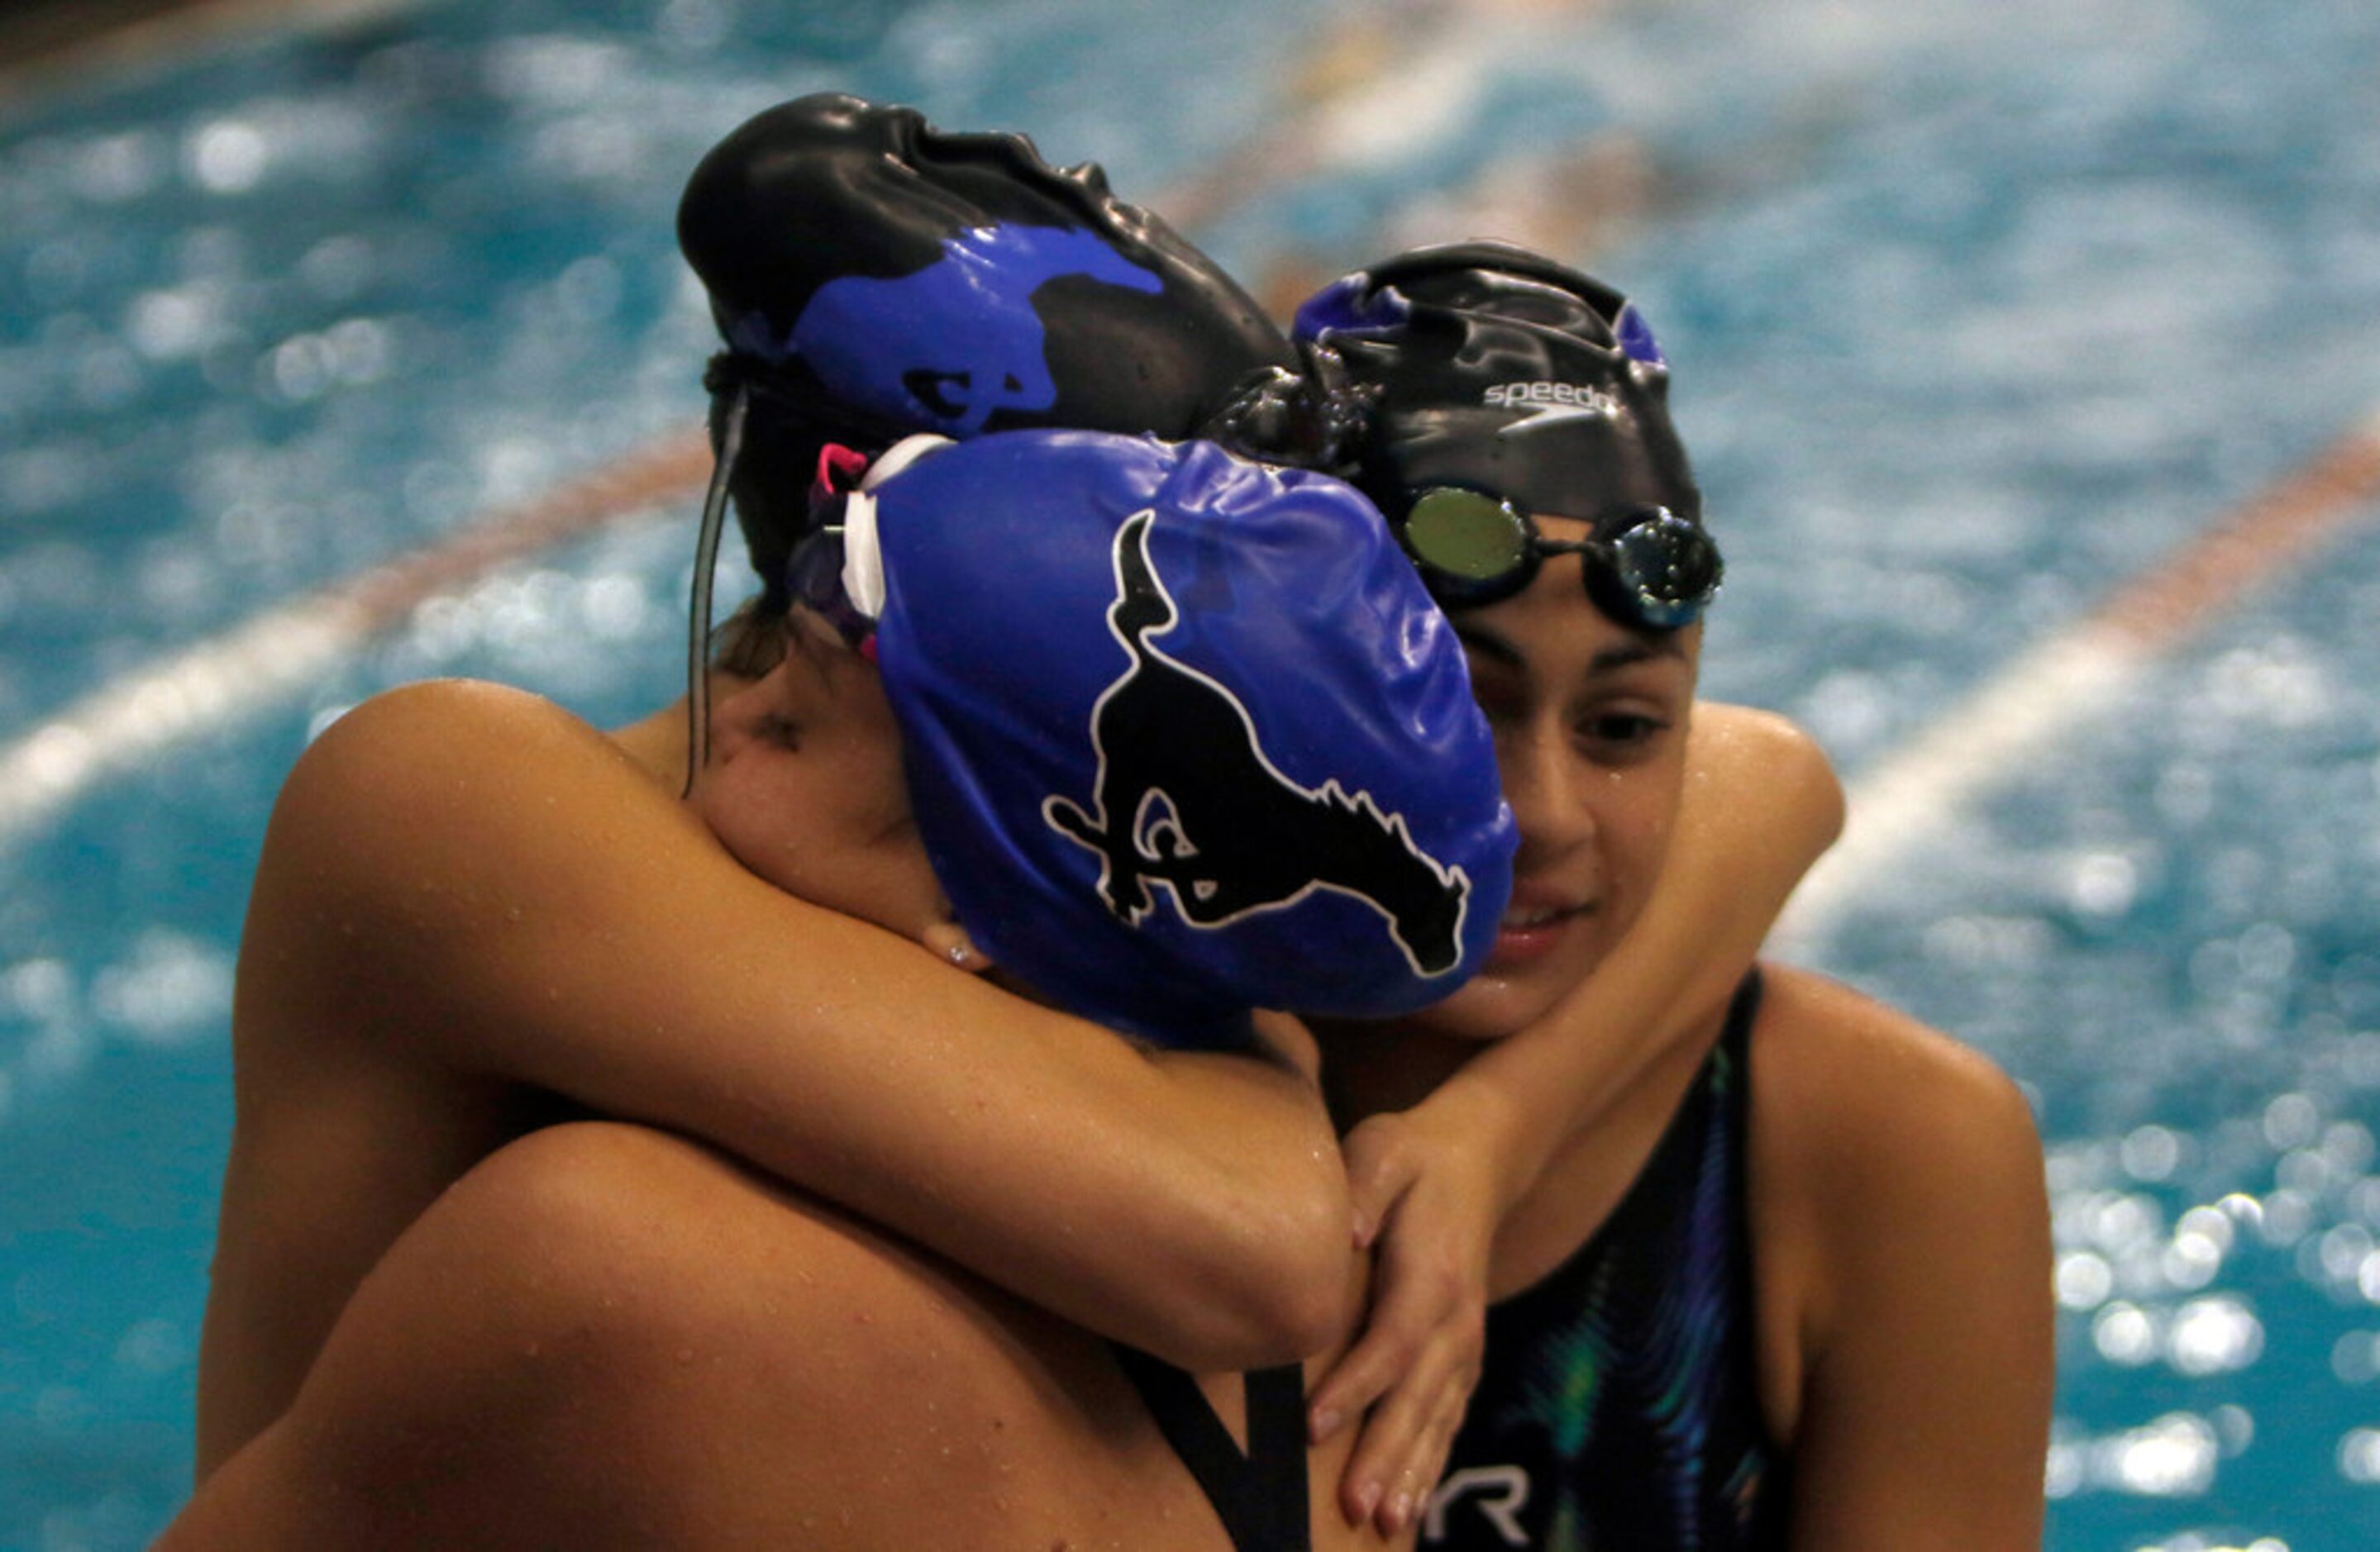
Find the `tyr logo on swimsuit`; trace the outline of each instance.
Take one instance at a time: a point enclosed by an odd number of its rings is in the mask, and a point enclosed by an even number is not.
[[[1384,813],[1367,792],[1347,793],[1335,779],[1308,789],[1283,773],[1266,754],[1246,707],[1225,685],[1160,652],[1150,640],[1176,624],[1179,612],[1150,561],[1148,537],[1156,513],[1143,510],[1118,529],[1112,552],[1118,592],[1107,622],[1131,661],[1094,705],[1089,731],[1099,761],[1091,810],[1062,794],[1045,798],[1042,816],[1051,828],[1100,855],[1099,892],[1118,918],[1135,927],[1155,908],[1147,885],[1162,885],[1182,919],[1195,928],[1218,928],[1254,912],[1288,908],[1320,889],[1360,900],[1380,915],[1416,974],[1440,976],[1458,965],[1470,882],[1462,868],[1443,866],[1416,846],[1403,816]]]
[[[1434,1544],[1447,1539],[1449,1514],[1467,1499],[1505,1545],[1522,1548],[1530,1545],[1526,1530],[1519,1516],[1530,1497],[1530,1479],[1525,1470],[1516,1464],[1461,1469],[1449,1474],[1426,1502],[1420,1538],[1424,1544]]]

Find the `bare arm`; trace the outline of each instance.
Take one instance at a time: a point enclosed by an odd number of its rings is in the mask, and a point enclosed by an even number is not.
[[[323,1024],[387,1031],[386,1002],[402,999],[408,1049],[371,1058],[505,1079],[562,1094],[601,1113],[685,1131],[896,1231],[1070,1319],[1194,1367],[1227,1369],[1301,1356],[1337,1334],[1345,1291],[1345,1188],[1327,1123],[1309,1083],[1285,1066],[1234,1057],[1144,1054],[1102,1029],[1013,998],[866,924],[806,905],[751,877],[686,812],[602,736],[543,701],[494,686],[449,683],[397,692],[359,708],[319,740],[293,775],[273,818],[244,954],[324,964]]]
[[[592,1122],[544,1128],[486,1158],[409,1226],[354,1293],[293,1404],[205,1482],[159,1546],[169,1552],[338,1548],[952,1547],[1131,1545],[1137,1552],[1210,1552],[1223,1538],[1210,1509],[1099,1340],[807,1195],[783,1189],[708,1148],[635,1125]],[[1359,1545],[1322,1534],[1318,1548]]]
[[[1507,1207],[1530,1188],[1562,1140],[1590,1125],[1659,1058],[1703,1033],[1742,977],[1796,883],[1840,834],[1843,818],[1842,792],[1824,755],[1801,729],[1772,713],[1706,703],[1695,709],[1679,828],[1659,884],[1640,919],[1597,972],[1541,1025],[1485,1049],[1418,1107],[1461,1134],[1493,1139],[1501,1204]]]
[[[1538,1025],[1483,1049],[1412,1109],[1374,1116],[1350,1133],[1345,1145],[1360,1243],[1388,1228],[1365,1334],[1315,1392],[1313,1427],[1319,1437],[1372,1407],[1340,1496],[1351,1522],[1378,1515],[1384,1530],[1401,1529],[1436,1476],[1478,1370],[1492,1236],[1501,1217],[1527,1193],[1564,1139],[1592,1123],[1658,1060],[1708,1032],[1800,877],[1840,831],[1843,794],[1822,752],[1794,725],[1767,712],[1703,704],[1694,712],[1678,831],[1659,883],[1641,917],[1598,970]]]
[[[1795,1546],[1834,1549],[2025,1549],[2039,1546],[2053,1364],[2051,1249],[2039,1142],[2022,1096],[1987,1061],[1898,1013],[1812,976],[1778,975],[1755,1058],[1754,1210],[1768,1321],[1791,1321],[1791,1330],[1763,1332],[1767,1353],[1794,1352],[1792,1443]]]

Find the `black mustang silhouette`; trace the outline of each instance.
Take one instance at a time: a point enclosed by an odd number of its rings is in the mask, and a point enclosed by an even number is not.
[[[1164,656],[1148,639],[1173,627],[1178,611],[1149,561],[1148,536],[1155,513],[1148,510],[1130,518],[1117,533],[1113,553],[1119,592],[1107,621],[1132,661],[1095,704],[1090,732],[1099,758],[1094,815],[1062,794],[1044,799],[1043,817],[1054,829],[1101,855],[1100,894],[1119,919],[1135,926],[1153,909],[1147,883],[1165,885],[1185,923],[1216,928],[1254,912],[1291,906],[1318,888],[1352,896],[1380,913],[1416,973],[1437,976],[1458,964],[1469,880],[1461,867],[1446,867],[1418,849],[1402,815],[1384,815],[1367,792],[1347,793],[1334,778],[1317,790],[1304,788],[1272,766],[1245,706],[1220,682]]]

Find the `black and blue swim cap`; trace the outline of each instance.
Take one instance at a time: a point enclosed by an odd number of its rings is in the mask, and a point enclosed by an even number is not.
[[[965,437],[996,430],[1059,426],[1186,437],[1208,419],[1244,377],[1294,359],[1286,339],[1231,277],[1152,214],[1113,196],[1097,164],[1052,169],[1021,134],[943,134],[914,110],[820,93],[768,109],[730,134],[694,170],[678,210],[679,243],[705,286],[727,348],[711,360],[712,434],[720,463],[705,506],[689,625],[690,782],[707,736],[710,592],[723,510],[731,496],[769,607],[782,607],[784,565],[808,524],[809,495],[829,442],[871,453],[918,431]]]
[[[942,133],[913,109],[820,93],[766,110],[728,135],[695,168],[678,211],[679,243],[706,287],[726,349],[714,367],[714,387],[753,389],[750,424],[734,489],[757,571],[773,580],[797,536],[820,443],[832,440],[871,451],[915,431],[965,437],[989,430],[1053,426],[1190,436],[1248,373],[1294,358],[1281,331],[1225,273],[1153,214],[1114,196],[1097,164],[1051,168],[1024,135]]]
[[[1462,647],[1366,499],[1335,478],[1244,461],[1211,444],[1072,431],[1015,431],[943,446],[886,474],[836,535],[844,587],[875,619],[874,651],[901,730],[913,810],[942,888],[972,939],[1056,1003],[1168,1046],[1224,1049],[1246,1043],[1252,1006],[1375,1018],[1407,1012],[1449,995],[1485,960],[1509,892],[1516,830],[1500,791],[1490,732],[1471,694]]]
[[[1538,513],[1589,517],[1617,503],[1652,503],[1699,525],[1703,504],[1686,454],[1668,414],[1668,366],[1643,315],[1615,289],[1531,250],[1493,241],[1416,249],[1333,282],[1298,309],[1293,337],[1333,353],[1353,385],[1371,396],[1368,430],[1355,457],[1354,480],[1391,513],[1410,492],[1442,484],[1493,491]]]

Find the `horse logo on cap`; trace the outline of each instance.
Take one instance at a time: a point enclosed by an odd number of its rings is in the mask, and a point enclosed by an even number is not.
[[[747,314],[732,343],[772,360],[798,355],[835,394],[881,416],[962,438],[974,435],[999,411],[1038,413],[1054,406],[1058,390],[1044,356],[1045,327],[1034,303],[1035,293],[1050,280],[1076,275],[1149,295],[1162,291],[1162,277],[1120,255],[1095,232],[1004,224],[968,229],[944,241],[941,258],[920,271],[890,279],[844,274],[819,286],[784,338],[776,339],[761,314]]]
[[[1245,705],[1220,682],[1160,652],[1148,639],[1172,628],[1180,615],[1148,556],[1153,510],[1133,515],[1118,531],[1112,552],[1118,591],[1107,621],[1132,661],[1092,709],[1090,734],[1098,757],[1094,813],[1062,794],[1046,797],[1041,811],[1050,827],[1101,856],[1100,893],[1117,918],[1135,927],[1155,908],[1147,885],[1163,886],[1183,920],[1196,928],[1217,928],[1255,912],[1288,908],[1320,889],[1358,899],[1381,915],[1415,974],[1435,977],[1457,967],[1470,881],[1462,868],[1443,866],[1416,846],[1403,816],[1384,814],[1368,792],[1347,793],[1334,778],[1311,790],[1288,778],[1265,754]]]

